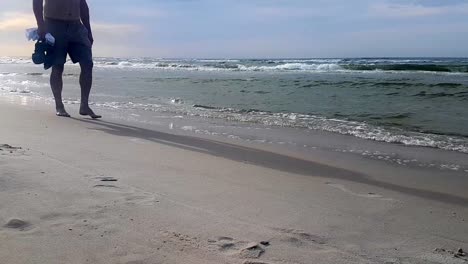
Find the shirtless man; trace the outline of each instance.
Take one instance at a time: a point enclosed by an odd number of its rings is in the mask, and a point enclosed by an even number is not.
[[[79,63],[81,68],[80,80],[81,92],[81,102],[79,114],[96,118],[101,118],[101,116],[95,114],[88,105],[89,97],[92,85],[93,64],[92,51],[92,46],[94,41],[90,25],[89,10],[86,0],[33,0],[33,8],[37,23],[39,36],[43,39],[46,33],[50,33],[55,37],[56,41],[54,46],[53,63],[50,79],[50,84],[55,100],[57,116],[71,117],[66,111],[62,99],[62,95],[63,81],[62,77],[66,60],[67,54],[69,55],[73,63]]]

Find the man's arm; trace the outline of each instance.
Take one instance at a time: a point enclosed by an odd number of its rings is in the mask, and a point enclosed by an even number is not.
[[[86,0],[81,0],[80,8],[81,20],[83,24],[86,28],[88,31],[88,35],[89,39],[91,42],[92,45],[94,41],[91,28],[90,21],[89,8]]]
[[[43,0],[33,0],[33,10],[36,18],[38,29],[38,31],[39,37],[43,39],[45,36],[46,32],[44,19],[43,14]]]

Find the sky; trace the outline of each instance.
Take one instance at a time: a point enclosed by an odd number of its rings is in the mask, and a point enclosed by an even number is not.
[[[378,57],[468,57],[468,0],[87,0],[91,11],[91,18],[95,41],[94,56],[180,58],[297,58]],[[35,26],[31,0],[0,0],[0,56],[27,56],[32,53],[33,43],[25,41],[24,29]]]

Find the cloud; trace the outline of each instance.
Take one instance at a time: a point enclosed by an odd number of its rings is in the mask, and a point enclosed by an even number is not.
[[[119,37],[127,35],[136,33],[140,33],[143,29],[141,26],[133,24],[114,24],[95,22],[97,23],[92,23],[92,26],[93,32],[97,32],[106,34],[107,35],[111,35]]]
[[[32,14],[19,13],[4,13],[4,14],[0,16],[0,32],[9,32],[23,30],[26,28],[29,28],[37,24],[36,23],[34,17]]]
[[[131,7],[125,6],[125,8],[121,8],[115,11],[115,12],[127,17],[149,18],[154,19],[165,18],[169,17],[169,13],[161,9],[153,8],[135,7]]]
[[[306,17],[317,16],[323,16],[323,14],[321,10],[310,8],[288,7],[260,7],[255,10],[255,13],[260,16],[264,16],[288,18]]]
[[[31,55],[33,52],[34,47],[31,45],[27,43],[23,44],[16,43],[13,45],[9,43],[3,43],[1,44],[0,45],[0,56],[20,56]]]
[[[443,6],[425,6],[421,4],[399,4],[381,3],[371,5],[370,9],[370,13],[374,16],[396,18],[401,18],[422,17],[444,15],[468,14],[468,4],[464,3],[460,4]]]
[[[133,50],[140,45],[140,42],[134,40],[139,39],[140,32],[144,29],[137,25],[129,24],[118,24],[98,23],[100,22],[92,24],[94,39],[95,39],[94,50],[101,56],[110,56],[113,54],[119,54],[119,56],[126,54],[131,54],[132,50]]]
[[[9,32],[17,32],[22,31],[27,28],[34,27],[36,26],[36,22],[33,14],[23,13],[5,13],[2,15],[0,15],[0,33]],[[94,32],[99,33],[106,34],[106,36],[114,36],[119,37],[130,34],[134,33],[138,33],[142,31],[142,27],[138,25],[132,24],[120,24],[106,23],[96,22],[91,24]]]
[[[0,39],[4,42],[0,46],[0,54],[13,56],[29,54],[31,52],[33,43],[31,42],[27,42],[23,32],[27,28],[36,27],[36,22],[33,13],[21,12],[7,12],[0,15]],[[92,26],[97,48],[107,55],[112,53],[108,51],[115,51],[115,53],[121,54],[125,47],[133,47],[128,43],[137,38],[136,34],[140,34],[143,30],[141,26],[134,24],[105,23],[97,21],[98,22],[92,22]]]

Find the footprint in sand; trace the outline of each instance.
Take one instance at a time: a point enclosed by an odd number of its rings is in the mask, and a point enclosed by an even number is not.
[[[148,205],[146,206],[154,205],[160,202],[158,198],[153,193],[149,193],[139,189],[129,186],[122,185],[120,186],[116,185],[116,182],[118,182],[118,178],[103,176],[93,178],[99,182],[93,186],[93,187],[102,191],[120,193],[123,197],[117,200],[128,205],[137,205],[135,204],[144,205]]]
[[[120,188],[112,183],[112,182],[116,182],[119,180],[113,177],[109,177],[99,176],[100,177],[95,177],[95,180],[99,182],[99,183],[94,185],[93,187],[96,188],[102,189],[108,191],[119,191]]]
[[[434,254],[436,254],[440,256],[443,256],[450,259],[450,258],[453,260],[459,260],[465,262],[463,263],[468,263],[468,253],[466,252],[461,248],[460,248],[457,250],[450,250],[442,248],[437,248],[434,250]]]
[[[119,180],[113,177],[98,177],[96,178],[102,182],[116,182]]]
[[[394,200],[390,198],[385,198],[381,195],[371,192],[370,192],[366,194],[356,193],[348,189],[343,185],[341,184],[337,184],[329,182],[327,182],[326,185],[340,190],[346,193],[350,194],[354,196],[365,198],[373,199],[377,199],[390,201]]]
[[[255,259],[260,258],[262,254],[264,254],[266,247],[270,245],[269,242],[264,241],[259,243],[255,242],[236,241],[236,240],[230,237],[219,237],[214,240],[208,240],[209,244],[217,248],[216,249],[224,254],[231,256],[236,256],[240,258],[247,259]]]
[[[326,244],[326,239],[320,236],[307,233],[301,230],[291,229],[277,228],[273,229],[279,231],[283,234],[280,240],[287,243],[291,244],[297,247],[304,246],[311,243],[315,244],[324,245]]]
[[[113,185],[107,184],[98,184],[93,186],[96,188],[118,188],[118,187]]]
[[[0,154],[3,155],[13,155],[24,154],[24,152],[22,148],[20,147],[15,147],[8,144],[0,144]]]
[[[14,229],[18,230],[23,231],[28,228],[31,227],[31,224],[23,220],[19,219],[12,219],[10,220],[3,226],[10,229]]]
[[[248,259],[259,258],[265,251],[265,250],[260,244],[255,242],[251,242],[246,246],[241,249],[238,254],[242,258],[250,258]]]
[[[6,151],[19,150],[23,148],[19,147],[14,147],[8,144],[0,144],[0,150],[8,150]]]

